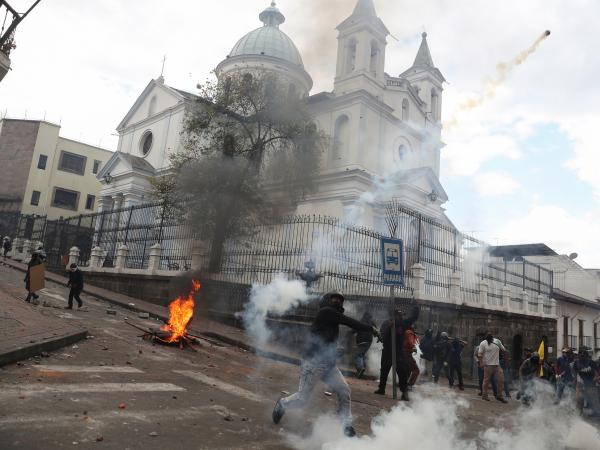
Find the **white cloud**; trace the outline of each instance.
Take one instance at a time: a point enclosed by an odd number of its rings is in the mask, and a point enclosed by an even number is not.
[[[473,179],[473,186],[479,195],[484,197],[495,196],[499,196],[513,194],[521,188],[521,184],[506,173],[496,172],[484,172],[476,175]]]

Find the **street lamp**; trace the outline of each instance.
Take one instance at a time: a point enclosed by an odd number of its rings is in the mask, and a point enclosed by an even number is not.
[[[107,185],[111,183],[113,179],[109,171],[103,178],[104,181]]]

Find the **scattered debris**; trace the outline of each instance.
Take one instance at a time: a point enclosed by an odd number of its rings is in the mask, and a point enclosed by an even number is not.
[[[291,393],[288,391],[283,390],[280,392],[284,395],[288,395]]]
[[[72,349],[78,349],[79,348],[78,345],[76,345],[76,344],[72,346]]]
[[[143,352],[140,348],[138,351],[139,354],[142,354]]]
[[[131,365],[132,363],[130,361],[126,361],[127,366],[128,365]]]
[[[92,335],[88,335],[87,334],[86,339],[92,339],[95,337]]]
[[[173,399],[177,399],[177,396],[173,395],[172,398]]]
[[[241,421],[245,422],[249,421],[249,418],[247,417],[243,417],[242,416]]]
[[[152,432],[151,433],[150,431],[149,436],[155,437],[158,436],[158,433],[154,431]]]
[[[224,420],[230,422],[234,420],[234,418],[230,415],[225,415],[224,418]]]
[[[117,311],[113,309],[107,309],[106,312],[106,314],[111,315],[116,315]]]
[[[150,317],[149,313],[147,312],[139,312],[138,315],[139,318],[145,319],[149,319]]]
[[[135,306],[135,304],[133,303],[128,303],[128,306]]]
[[[126,404],[122,402],[120,404],[119,402],[118,408],[121,409],[126,409]]]
[[[332,396],[332,393],[327,391],[324,391],[324,395],[328,396]]]
[[[25,395],[21,395],[20,394],[19,399],[24,399],[27,397]]]
[[[47,352],[43,351],[40,355],[43,357],[48,357],[51,355]]]
[[[98,435],[96,438],[96,441],[99,442],[103,441],[104,439],[102,435]]]

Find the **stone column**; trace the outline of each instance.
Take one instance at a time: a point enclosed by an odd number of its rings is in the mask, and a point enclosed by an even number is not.
[[[91,253],[90,264],[90,270],[94,270],[96,268],[101,267],[101,263],[103,259],[103,250],[101,247],[97,246],[92,249]]]
[[[19,260],[25,263],[26,263],[30,260],[31,256],[31,241],[27,240],[26,239],[23,243],[22,251],[15,259]]]
[[[461,277],[460,273],[455,271],[450,275],[449,286],[449,290],[450,302],[456,304],[462,304],[463,302],[461,287]]]
[[[148,270],[152,272],[159,270],[160,266],[160,259],[162,251],[161,246],[158,242],[150,248],[150,252],[148,266]]]
[[[127,245],[123,244],[118,247],[115,265],[115,269],[120,270],[125,268],[126,266],[126,262],[129,252]]]
[[[545,302],[545,297],[543,294],[539,294],[537,295],[538,309],[539,313],[541,317],[543,317],[547,316],[547,315],[544,310]]]
[[[11,244],[12,245],[12,249],[11,250],[10,255],[12,259],[16,259],[18,255],[17,250],[18,247],[20,246],[21,242],[20,238],[14,238]]]
[[[522,302],[522,312],[526,314],[530,312],[529,305],[529,296],[527,292],[528,291],[523,290],[521,294]]]
[[[551,316],[555,318],[557,317],[557,303],[555,299],[553,298],[550,299],[551,311]]]
[[[71,264],[78,264],[80,255],[80,250],[78,247],[74,246],[70,248],[69,254],[69,258],[66,269],[67,268],[68,269]]]
[[[505,285],[502,288],[502,293],[503,307],[502,309],[507,312],[511,312],[511,291],[509,287]]]
[[[478,285],[479,295],[479,301],[480,305],[478,305],[482,308],[490,308],[491,305],[488,304],[488,295],[489,287],[487,281],[483,280],[481,280]]]
[[[412,286],[415,299],[422,299],[425,294],[425,267],[419,263],[415,263],[411,268],[412,280]]]
[[[192,252],[191,271],[198,271],[202,269],[202,261],[204,254],[205,246],[199,241],[194,241],[192,248]]]

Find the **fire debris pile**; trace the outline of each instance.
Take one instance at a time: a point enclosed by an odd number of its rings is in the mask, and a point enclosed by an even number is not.
[[[144,334],[140,335],[143,339],[167,345],[177,345],[181,350],[186,346],[193,350],[192,344],[196,344],[200,345],[200,337],[191,334],[187,331],[187,327],[192,320],[195,305],[194,296],[201,288],[200,282],[196,280],[192,280],[192,288],[186,296],[182,295],[172,301],[169,305],[169,321],[159,329],[149,328],[143,328],[128,322],[128,324],[144,332]]]

